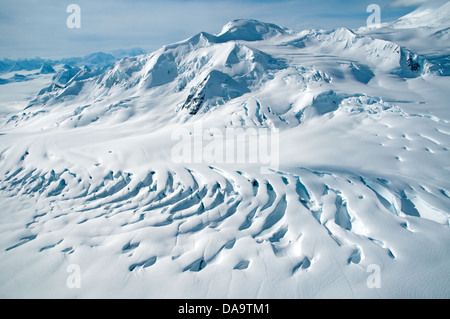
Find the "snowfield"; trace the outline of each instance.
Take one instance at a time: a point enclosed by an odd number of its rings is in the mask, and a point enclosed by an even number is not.
[[[435,8],[421,8],[395,22],[378,28],[294,31],[255,20],[236,20],[227,24],[217,36],[203,32],[148,54],[126,57],[107,68],[61,66],[51,75],[46,67],[32,80],[1,85],[0,168],[0,297],[7,298],[450,298],[450,84],[448,58],[450,51],[448,36],[450,5]]]

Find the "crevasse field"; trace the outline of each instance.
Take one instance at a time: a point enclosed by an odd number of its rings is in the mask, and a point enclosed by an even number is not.
[[[229,23],[217,34],[201,33],[148,54],[124,57],[108,68],[57,66],[54,70],[3,73],[1,77],[0,176],[0,297],[7,298],[450,298],[450,33],[450,2],[439,8],[420,8],[395,22],[375,28],[294,31],[255,20],[236,20]]]

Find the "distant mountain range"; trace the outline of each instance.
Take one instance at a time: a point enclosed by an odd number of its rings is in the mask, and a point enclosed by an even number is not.
[[[141,55],[147,53],[142,49],[138,48],[126,49],[128,50],[121,49],[112,51],[107,53],[103,52],[96,52],[83,57],[74,57],[58,59],[43,59],[39,57],[27,59],[11,59],[5,58],[0,60],[0,74],[10,72],[40,70],[43,66],[48,71],[52,71],[48,68],[61,64],[79,67],[86,66],[92,68],[99,68],[111,66],[117,61],[125,57]]]

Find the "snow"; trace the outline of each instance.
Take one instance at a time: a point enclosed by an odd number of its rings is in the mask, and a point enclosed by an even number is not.
[[[216,35],[201,33],[148,54],[125,57],[107,68],[59,65],[55,74],[41,74],[29,81],[0,85],[5,120],[0,129],[0,226],[0,293],[1,297],[86,298],[449,298],[450,294],[450,194],[449,151],[450,147],[449,78],[441,58],[449,53],[448,45],[440,43],[436,50],[394,41],[412,30],[398,28],[409,16],[379,30],[307,30],[298,32],[255,20],[236,20],[229,23]],[[276,161],[270,161],[269,173],[261,170],[264,158],[256,156],[256,162],[217,160],[212,151],[227,154],[233,150],[254,150],[262,135],[269,132]],[[368,283],[372,269],[380,269],[380,287],[371,287]],[[80,269],[80,288],[67,285],[73,269]],[[190,150],[175,162],[173,150],[187,146]],[[439,25],[442,15],[428,11],[425,16]],[[92,59],[109,60],[110,56],[96,55]],[[34,99],[24,102],[25,92]]]
[[[431,2],[421,6],[417,9],[409,14],[399,19],[395,24],[395,28],[408,28],[425,27],[429,28],[432,27],[437,27],[441,28],[450,26],[450,20],[448,14],[450,10],[450,3],[448,2],[442,5],[439,5],[439,1],[435,3]]]
[[[243,19],[239,19],[230,22],[224,26],[222,30],[217,36],[218,40],[222,42],[227,42],[233,40],[256,41],[271,38],[278,35],[283,35],[287,33],[286,30],[274,24],[266,23],[255,20]]]
[[[2,98],[0,100],[0,122],[2,123],[10,118],[12,114],[15,114],[23,110],[24,106],[45,86],[50,84],[53,74],[47,74],[39,76],[34,75],[35,71],[19,71],[17,72],[4,73],[0,78],[6,80],[5,84],[0,85],[0,93]],[[10,80],[16,73],[24,76],[26,81],[24,86],[24,82],[12,81]]]

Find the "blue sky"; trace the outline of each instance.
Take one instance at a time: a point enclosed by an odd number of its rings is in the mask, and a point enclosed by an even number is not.
[[[163,45],[182,40],[201,31],[218,33],[228,21],[240,18],[251,18],[273,23],[295,30],[316,28],[331,29],[339,27],[356,28],[365,25],[368,14],[365,10],[370,3],[377,3],[381,8],[382,22],[391,21],[415,9],[423,0],[349,0],[345,1],[331,0],[243,0],[107,0],[103,1],[85,0],[0,0],[0,57],[17,58],[26,58],[38,56],[45,58],[55,58],[84,55],[99,51],[108,51],[113,49],[139,47],[149,51],[155,50]],[[65,23],[69,15],[66,11],[68,4],[78,4],[81,9],[81,29],[69,29]]]

